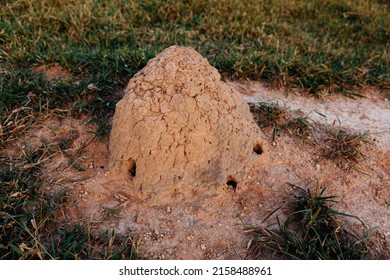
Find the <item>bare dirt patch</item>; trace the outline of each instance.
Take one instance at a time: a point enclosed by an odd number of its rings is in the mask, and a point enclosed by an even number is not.
[[[311,121],[324,124],[337,125],[357,131],[367,131],[371,136],[373,141],[381,148],[385,150],[390,148],[388,143],[390,142],[390,100],[388,96],[374,89],[368,89],[361,93],[364,97],[362,98],[348,98],[338,95],[331,95],[321,98],[317,98],[311,95],[308,96],[298,95],[292,93],[286,94],[285,90],[277,90],[266,88],[262,83],[249,81],[240,83],[234,82],[227,82],[245,96],[244,99],[248,102],[274,102],[281,106],[284,106],[291,111],[299,111],[308,116]]]
[[[32,72],[35,74],[41,74],[41,73],[45,75],[47,79],[51,80],[54,79],[63,79],[68,78],[70,74],[58,64],[55,64],[51,65],[43,65],[37,66],[32,69]]]

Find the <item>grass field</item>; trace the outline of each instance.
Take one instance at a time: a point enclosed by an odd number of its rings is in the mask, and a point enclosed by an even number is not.
[[[386,91],[390,90],[390,53],[390,7],[387,1],[317,0],[250,0],[246,1],[230,0],[162,1],[158,0],[140,1],[115,0],[111,1],[82,1],[24,0],[8,1],[0,0],[0,148],[16,139],[28,126],[51,109],[58,108],[70,110],[75,114],[86,112],[99,126],[98,136],[105,136],[110,129],[106,116],[112,113],[117,100],[112,97],[112,93],[123,89],[128,80],[146,64],[148,60],[167,47],[175,44],[193,47],[208,59],[226,78],[263,80],[271,85],[297,89],[317,95],[324,91],[356,95],[365,88],[374,87]],[[111,258],[125,253],[113,250],[99,255],[88,249],[90,239],[87,231],[82,228],[69,231],[62,229],[55,233],[58,244],[51,249],[43,244],[51,244],[45,231],[45,225],[50,222],[53,210],[61,198],[48,198],[40,192],[39,163],[46,150],[27,151],[17,164],[0,155],[0,258]],[[70,74],[67,78],[50,80],[43,75],[31,71],[37,66],[58,64]],[[130,240],[116,240],[126,244],[126,256],[132,255]],[[114,244],[111,236],[94,243]]]
[[[86,85],[93,81],[110,91],[114,86],[124,87],[120,81],[125,82],[145,65],[147,61],[168,46],[175,44],[192,46],[208,58],[211,64],[227,77],[260,79],[276,85],[301,88],[315,94],[326,88],[344,92],[354,87],[373,86],[389,90],[389,62],[390,20],[389,5],[384,1],[343,1],[265,0],[240,1],[234,0],[218,1],[57,1],[44,0],[40,1],[20,0],[16,1],[1,1],[0,25],[1,67],[0,96],[3,110],[23,104],[27,92],[34,91],[41,99],[48,99],[52,106],[57,106],[66,101],[78,98],[87,90]],[[30,72],[32,65],[59,63],[81,83],[77,86],[70,82],[50,85],[42,79],[38,79]]]

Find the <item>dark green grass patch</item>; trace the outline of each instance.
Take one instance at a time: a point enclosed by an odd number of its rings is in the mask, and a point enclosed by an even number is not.
[[[34,64],[49,64],[58,63],[75,76],[94,77],[106,72],[112,80],[129,78],[142,68],[149,59],[168,46],[175,44],[192,46],[208,58],[224,75],[237,78],[263,79],[274,84],[298,87],[316,93],[328,87],[344,92],[351,87],[377,86],[381,88],[389,88],[389,33],[390,18],[387,5],[371,1],[330,0],[322,1],[299,1],[265,0],[247,1],[227,0],[222,2],[213,0],[189,1],[65,1],[39,1],[24,0],[2,2],[0,16],[0,59],[3,65],[28,70]]]
[[[92,259],[109,260],[130,260],[136,258],[136,248],[135,250],[133,239],[129,237],[125,238],[116,236],[114,230],[110,230],[99,236],[92,236],[86,226],[77,225],[70,229],[64,228],[58,228],[48,236],[45,237],[45,243],[47,247],[48,253],[52,259],[69,260],[75,260],[80,259],[87,260]]]
[[[107,117],[111,116],[116,102],[120,97],[115,94],[122,90],[129,79],[151,59],[165,48],[174,44],[193,47],[206,57],[224,76],[237,79],[244,78],[264,80],[274,85],[294,87],[317,94],[330,89],[348,94],[351,88],[373,86],[389,90],[389,34],[390,18],[387,5],[380,2],[356,1],[345,0],[309,1],[256,0],[248,1],[227,0],[222,3],[214,0],[188,1],[106,1],[42,1],[20,0],[16,1],[2,1],[0,7],[0,114],[2,129],[8,130],[3,123],[14,109],[25,106],[36,108],[44,106],[52,108],[65,107],[88,113],[99,125],[98,135],[106,135],[110,127]],[[58,64],[70,74],[67,79],[47,80],[44,75],[31,73],[35,66]]]
[[[337,211],[333,207],[335,196],[324,196],[325,187],[318,193],[313,193],[308,189],[293,186],[298,192],[290,201],[291,212],[283,222],[276,218],[277,223],[275,228],[259,228],[254,230],[256,234],[249,251],[251,258],[261,258],[265,254],[269,254],[274,257],[280,259],[325,260],[366,259],[369,253],[367,243],[369,236],[369,232],[364,232],[360,234],[355,234],[345,228],[340,217],[354,217]]]
[[[52,209],[51,201],[43,197],[40,189],[41,185],[38,176],[38,167],[42,157],[45,152],[40,148],[34,151],[26,151],[24,159],[19,161],[5,162],[3,158],[0,167],[0,203],[1,207],[0,212],[0,259],[18,259],[22,248],[35,248],[39,246],[40,242],[36,235],[34,234],[35,230],[40,223],[44,223],[47,216],[49,216]]]

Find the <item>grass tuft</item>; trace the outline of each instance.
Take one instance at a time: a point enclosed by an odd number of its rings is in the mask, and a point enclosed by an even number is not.
[[[286,111],[276,103],[270,102],[261,102],[254,104],[249,104],[250,110],[252,114],[255,121],[260,128],[266,128],[271,127],[273,128],[272,137],[272,141],[274,142],[276,138],[279,134],[280,128],[280,123],[285,117]]]
[[[297,136],[303,139],[306,139],[312,136],[313,127],[310,123],[308,119],[308,116],[299,116],[295,117],[290,117],[286,123],[282,125],[282,129],[287,131],[290,133],[289,134]]]
[[[353,168],[356,163],[366,158],[361,148],[363,143],[368,143],[369,141],[367,133],[356,132],[354,133],[350,133],[340,128],[327,128],[323,148],[322,155],[324,158],[329,159],[335,161],[338,166],[342,168],[348,169]]]
[[[313,128],[311,124],[310,124],[307,116],[300,116],[302,115],[294,116],[289,114],[286,108],[282,107],[277,103],[273,102],[260,102],[258,103],[249,103],[250,110],[255,121],[260,128],[264,129],[269,128],[273,128],[272,135],[272,141],[274,142],[277,136],[279,136],[281,131],[286,131],[291,135],[296,136],[304,140],[312,136]]]
[[[276,219],[276,227],[270,228],[260,228],[254,229],[255,235],[249,249],[249,258],[260,259],[266,254],[270,255],[275,258],[282,259],[317,260],[337,260],[366,259],[368,255],[367,241],[369,238],[369,231],[359,235],[353,234],[344,227],[339,216],[350,217],[354,217],[337,211],[333,207],[335,196],[324,196],[325,187],[318,193],[314,194],[309,190],[293,185],[292,186],[299,191],[290,202],[291,212],[283,223],[277,216]]]
[[[285,110],[276,103],[270,102],[258,102],[260,103],[253,104],[249,104],[250,108],[250,110],[252,113],[255,121],[258,125],[260,128],[273,127],[277,127],[279,126],[279,122],[281,121],[285,114]]]

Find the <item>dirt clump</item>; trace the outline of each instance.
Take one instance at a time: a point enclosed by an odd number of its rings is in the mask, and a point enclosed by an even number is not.
[[[239,93],[222,81],[219,73],[201,55],[191,48],[172,46],[150,61],[146,67],[131,79],[125,92],[125,96],[117,105],[110,137],[110,176],[131,177],[135,188],[150,197],[174,190],[179,192],[182,188],[228,184],[235,189],[240,181],[247,177],[249,171],[256,162],[265,160],[267,149],[263,134],[253,120],[248,107]]]
[[[68,72],[59,65],[57,64],[53,64],[55,65],[44,65],[38,66],[33,68],[32,71],[35,74],[43,74],[45,75],[47,79],[51,80],[56,79],[65,79],[69,77],[70,75]]]

